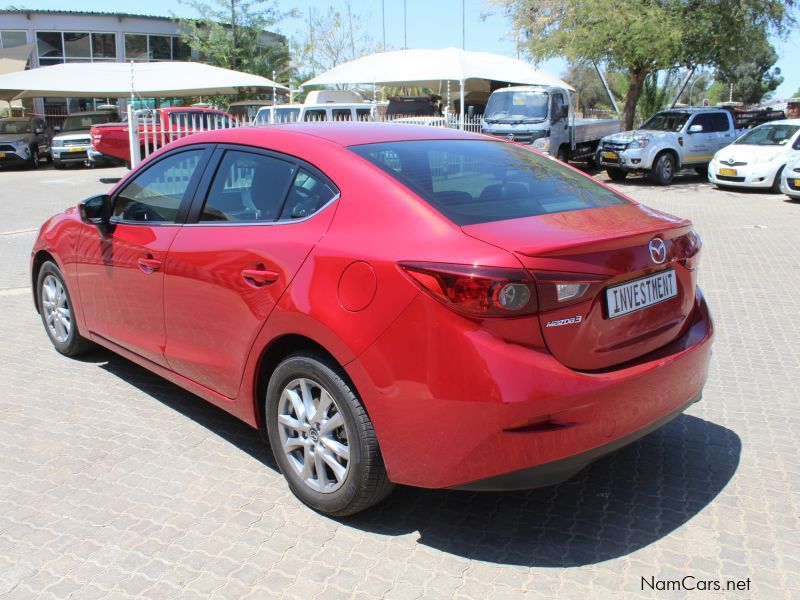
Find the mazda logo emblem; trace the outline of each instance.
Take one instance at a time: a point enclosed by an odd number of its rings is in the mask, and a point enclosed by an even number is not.
[[[665,243],[659,238],[655,238],[649,242],[649,250],[651,258],[655,264],[661,264],[665,262],[667,254]]]
[[[515,138],[514,134],[513,133],[509,133],[507,136],[507,138],[509,141],[513,141]]]

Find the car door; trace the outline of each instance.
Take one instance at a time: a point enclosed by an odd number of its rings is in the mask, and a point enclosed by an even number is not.
[[[550,112],[551,123],[550,146],[550,152],[553,156],[557,156],[560,147],[564,144],[569,144],[570,140],[569,131],[569,122],[567,104],[563,94],[559,92],[554,92],[552,96]]]
[[[685,142],[684,163],[689,165],[700,164],[710,161],[718,148],[718,143],[719,135],[709,113],[701,113],[696,115],[688,122],[685,138]],[[703,129],[693,132],[692,128],[699,126]]]
[[[193,146],[179,149],[158,159],[136,173],[112,197],[112,230],[104,236],[94,226],[87,226],[82,232],[78,245],[77,275],[85,321],[90,331],[156,363],[166,365],[164,357],[165,337],[163,309],[164,267],[167,251],[185,219],[191,198],[204,167],[211,155],[211,148],[207,146]]]
[[[187,223],[177,234],[167,257],[165,286],[166,356],[171,369],[231,399],[237,395],[245,363],[253,343],[263,324],[313,247],[329,228],[334,211],[325,209],[338,195],[335,186],[314,167],[286,156],[248,148],[228,147],[218,150],[201,184]]]
[[[715,129],[717,133],[717,143],[715,152],[731,144],[735,140],[734,129],[734,123],[731,115],[726,112],[718,112],[711,115],[712,120],[715,125]]]

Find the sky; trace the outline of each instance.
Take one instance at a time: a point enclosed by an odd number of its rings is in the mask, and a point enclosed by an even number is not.
[[[371,36],[379,42],[383,40],[382,6],[385,6],[385,23],[386,45],[390,48],[404,48],[404,37],[408,47],[434,49],[451,46],[462,47],[462,1],[465,8],[465,29],[464,44],[467,50],[491,52],[517,58],[517,51],[513,37],[509,35],[510,23],[496,7],[493,14],[482,20],[482,14],[487,12],[487,0],[350,0],[353,13],[361,15]],[[800,87],[800,29],[796,28],[786,40],[772,40],[780,58],[776,66],[781,68],[784,82],[772,97],[779,99],[791,97]],[[285,11],[295,7],[301,14],[301,18],[284,20],[277,28],[279,32],[292,37],[303,27],[310,8],[316,11],[327,11],[329,6],[343,7],[346,0],[335,2],[323,0],[279,0],[278,6]],[[140,14],[167,16],[192,16],[192,10],[174,0],[138,0],[126,10]],[[64,0],[0,0],[0,7],[15,7],[60,10],[65,8]],[[74,0],[66,5],[69,10],[84,11],[113,12],[108,0]],[[561,77],[566,69],[566,62],[560,59],[554,59],[538,65]],[[404,25],[404,4],[407,12]]]

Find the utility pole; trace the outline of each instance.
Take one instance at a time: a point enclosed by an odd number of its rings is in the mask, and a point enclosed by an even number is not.
[[[404,49],[408,49],[407,42],[407,0],[404,0],[403,3],[404,25]]]
[[[462,0],[462,50],[465,50],[465,0]]]
[[[382,36],[383,50],[386,51],[386,34],[385,11],[385,0],[381,0],[382,20]]]

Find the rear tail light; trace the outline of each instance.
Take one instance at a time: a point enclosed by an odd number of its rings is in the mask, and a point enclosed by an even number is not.
[[[406,262],[399,264],[401,268],[425,291],[450,308],[465,315],[476,317],[506,317],[527,315],[537,312],[537,290],[533,277],[524,269],[486,267],[437,263],[418,263]]]
[[[576,273],[546,272],[537,271],[533,274],[537,282],[539,294],[539,308],[543,312],[581,302],[594,297],[605,283],[606,278],[594,275]]]
[[[689,233],[682,237],[680,241],[681,246],[680,251],[683,258],[679,259],[687,268],[692,270],[697,269],[699,262],[699,258],[702,247],[702,241],[699,235],[693,228]]]

